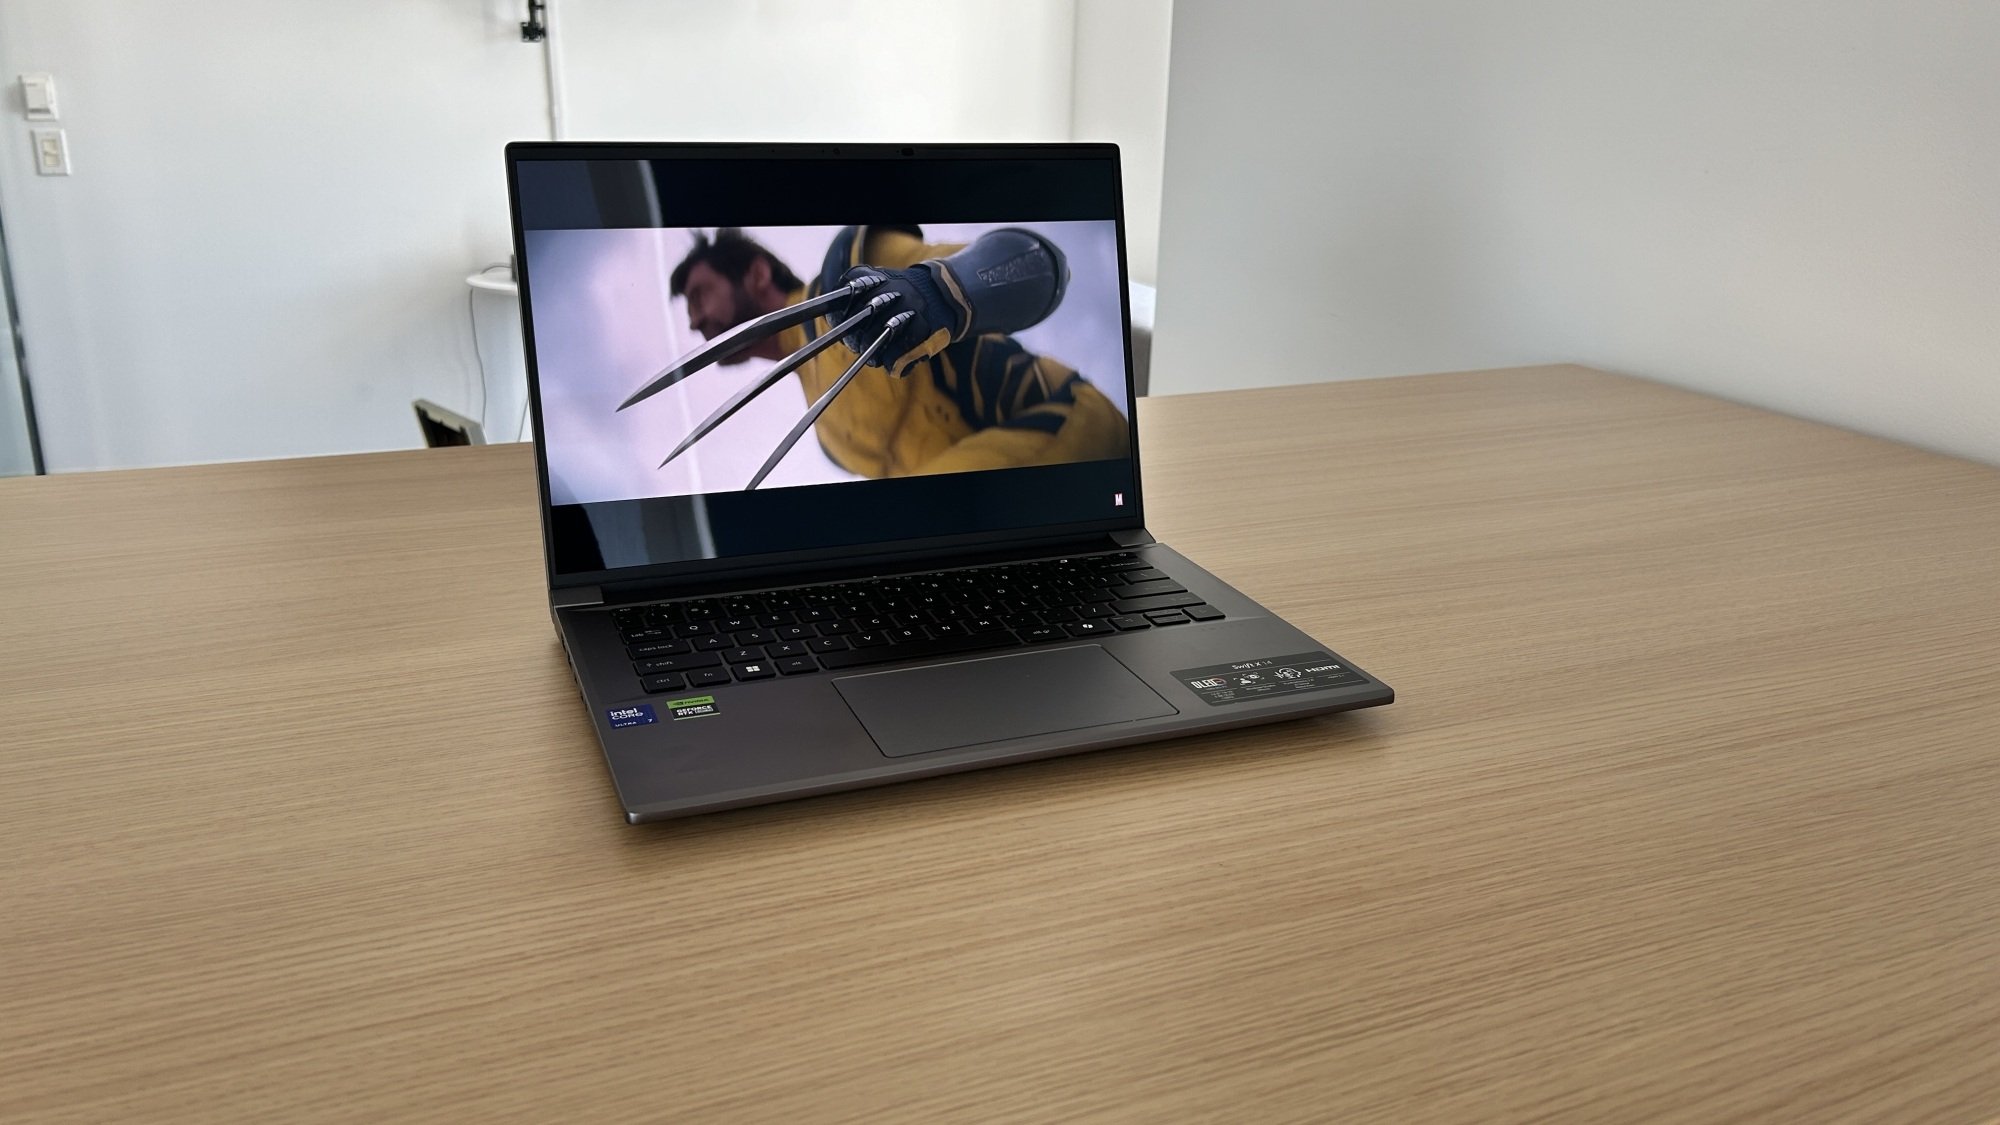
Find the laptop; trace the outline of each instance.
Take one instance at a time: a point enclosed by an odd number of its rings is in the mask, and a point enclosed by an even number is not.
[[[627,820],[637,823],[1392,702],[1391,688],[1149,534],[1134,405],[1119,159],[1116,145],[511,144],[506,153],[552,619],[576,678]]]

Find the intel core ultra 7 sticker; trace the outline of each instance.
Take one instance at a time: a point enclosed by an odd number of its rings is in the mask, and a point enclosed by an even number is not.
[[[1268,699],[1285,695],[1324,690],[1366,682],[1365,677],[1323,652],[1311,652],[1176,671],[1172,673],[1180,682],[1211,705],[1219,705]]]
[[[610,726],[614,729],[656,723],[657,719],[653,706],[649,704],[631,706],[609,709],[606,714]]]

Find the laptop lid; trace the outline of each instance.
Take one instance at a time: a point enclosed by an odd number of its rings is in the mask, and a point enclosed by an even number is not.
[[[1061,541],[1144,528],[1129,351],[1129,316],[1118,158],[1115,145],[667,145],[514,143],[506,151],[548,574],[553,589],[634,581],[711,580],[724,574]]]

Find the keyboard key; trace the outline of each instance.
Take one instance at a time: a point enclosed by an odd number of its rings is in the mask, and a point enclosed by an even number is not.
[[[1106,618],[1116,615],[1111,606],[1104,604],[1090,604],[1077,609],[1078,614],[1085,619]]]
[[[720,651],[735,647],[734,639],[727,635],[713,635],[694,638],[692,643],[694,650],[704,652]]]
[[[771,644],[776,642],[777,638],[774,631],[769,629],[752,629],[736,633],[735,638],[738,645],[746,646]]]
[[[1198,604],[1193,606],[1185,607],[1182,612],[1191,618],[1198,621],[1205,621],[1221,619],[1225,616],[1222,612],[1207,604]]]
[[[711,623],[704,621],[692,621],[686,624],[675,626],[673,631],[675,636],[682,639],[690,639],[715,633],[715,628]]]
[[[805,641],[792,641],[779,643],[769,647],[769,655],[774,658],[781,658],[796,657],[806,655],[808,651]]]
[[[805,642],[811,652],[821,654],[844,651],[848,649],[847,641],[838,637],[824,637]]]
[[[1191,620],[1178,611],[1162,611],[1147,614],[1148,619],[1154,626],[1167,626],[1187,623]]]
[[[637,665],[637,671],[642,676],[665,674],[720,666],[722,662],[721,658],[712,653],[694,653],[642,662]]]
[[[775,667],[768,661],[758,661],[760,662],[735,665],[733,669],[736,679],[740,681],[747,681],[774,678],[777,674]]]
[[[1023,629],[1020,634],[1021,639],[1029,644],[1044,643],[1068,639],[1068,635],[1060,625],[1044,625]]]
[[[1201,599],[1191,594],[1180,593],[1121,599],[1114,603],[1114,608],[1121,614],[1143,613],[1154,610],[1202,604]]]
[[[755,628],[754,618],[750,615],[732,616],[713,623],[718,630],[732,632],[748,630]]]
[[[884,634],[892,644],[903,644],[923,641],[930,638],[925,628],[913,627],[887,629]]]
[[[851,647],[856,649],[883,646],[890,644],[889,639],[883,631],[863,631],[852,634],[847,638]]]
[[[755,618],[756,624],[760,627],[775,627],[789,625],[795,623],[795,614],[787,612],[762,613]]]
[[[1165,579],[1169,577],[1160,570],[1149,567],[1125,571],[1121,576],[1124,582],[1130,584],[1135,584],[1151,580]]]
[[[857,631],[855,627],[843,621],[827,621],[817,625],[819,633],[826,637],[849,635]]]
[[[1114,633],[1118,631],[1110,624],[1100,621],[1090,620],[1066,624],[1063,628],[1072,636],[1082,637]]]
[[[688,673],[688,683],[690,688],[697,688],[726,685],[732,681],[728,672],[715,668]]]
[[[890,661],[926,658],[1007,646],[1015,643],[1012,635],[1004,632],[990,632],[942,639],[850,650],[846,652],[824,654],[819,658],[823,667],[834,670]]]
[[[794,675],[819,671],[819,665],[810,657],[791,657],[782,659],[776,661],[776,666],[780,672],[786,675]]]
[[[756,647],[744,647],[729,650],[723,653],[724,659],[731,664],[740,664],[761,661],[766,659],[761,649]]]
[[[1185,588],[1170,578],[1163,578],[1154,580],[1129,584],[1118,592],[1120,596],[1127,599],[1162,594],[1174,594],[1184,592]]]
[[[691,651],[692,645],[688,641],[663,640],[631,645],[627,651],[634,660],[638,660],[685,653]]]
[[[1122,631],[1133,631],[1147,628],[1151,625],[1144,617],[1136,615],[1120,615],[1108,619],[1113,626]]]
[[[685,677],[679,673],[646,677],[642,681],[642,687],[649,693],[669,692],[681,690],[685,685]]]
[[[803,625],[792,624],[778,627],[776,631],[778,636],[784,640],[807,640],[813,638],[816,634],[812,627]]]

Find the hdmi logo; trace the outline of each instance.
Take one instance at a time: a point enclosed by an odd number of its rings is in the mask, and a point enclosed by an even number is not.
[[[611,727],[615,729],[658,722],[653,706],[641,704],[636,706],[610,709],[606,712]]]

